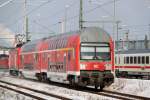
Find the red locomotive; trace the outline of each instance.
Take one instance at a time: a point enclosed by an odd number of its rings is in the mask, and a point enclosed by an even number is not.
[[[6,54],[0,54],[0,69],[9,69],[8,62],[9,56]]]
[[[20,72],[24,77],[28,77],[37,78],[40,80],[47,80],[59,82],[68,83],[72,85],[91,86],[95,86],[96,89],[100,87],[102,90],[104,86],[109,85],[113,82],[114,78],[112,73],[111,72],[114,65],[113,61],[114,55],[113,41],[112,40],[108,33],[107,33],[103,30],[99,28],[94,27],[90,27],[88,28],[84,28],[84,29],[80,31],[70,32],[65,34],[61,34],[53,36],[39,40],[29,42],[22,46],[22,47],[15,50],[16,53],[11,54],[13,53],[10,52],[10,68],[11,74],[14,72]],[[16,61],[17,58],[17,63]],[[13,63],[15,62],[16,64]]]

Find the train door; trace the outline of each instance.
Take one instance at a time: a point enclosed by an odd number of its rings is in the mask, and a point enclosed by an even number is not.
[[[15,61],[14,66],[15,64],[14,69],[17,69],[17,55],[14,55],[14,63]]]
[[[48,60],[48,58],[47,53],[42,53],[41,56],[41,72],[47,72]]]
[[[68,62],[67,63],[68,71],[75,71],[75,69],[72,64],[73,64],[72,59],[72,50],[68,50],[67,60]]]
[[[38,55],[38,72],[42,73],[41,72],[42,66],[42,61],[41,60],[42,54],[40,52]]]
[[[34,59],[34,54],[24,54],[26,55],[21,55],[21,61],[22,59],[21,63],[23,64],[21,64],[23,69],[22,74],[25,76],[23,77],[31,78],[35,78],[35,69],[34,62],[28,61],[32,59],[30,58]],[[34,60],[33,59],[33,61],[34,61]]]

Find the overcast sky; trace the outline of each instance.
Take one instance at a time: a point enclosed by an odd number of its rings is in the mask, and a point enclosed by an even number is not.
[[[57,34],[61,32],[61,25],[60,23],[65,16],[65,13],[67,13],[67,24],[66,31],[76,30],[78,29],[79,1],[81,0],[27,0],[27,11],[29,19],[29,31],[32,35],[32,39],[34,37],[41,37],[41,35],[45,36],[48,35],[52,35],[49,33],[53,33]],[[116,0],[116,20],[120,20],[119,28],[120,26],[119,34],[119,38],[123,39],[124,37],[124,33],[128,31],[129,29],[129,38],[139,39],[143,39],[145,34],[149,35],[147,34],[149,33],[150,15],[150,0]],[[9,3],[2,7],[0,7],[0,23],[12,31],[14,34],[19,33],[23,33],[23,1],[25,0],[11,0],[13,1]],[[101,21],[105,20],[106,21],[110,20],[109,21],[113,20],[113,5],[112,0],[83,0],[83,10],[84,12],[83,17],[84,21],[97,21],[97,20]],[[113,33],[113,24],[111,23],[84,23],[84,26],[97,26],[102,27],[112,35]],[[0,5],[6,2],[10,0],[0,0]]]

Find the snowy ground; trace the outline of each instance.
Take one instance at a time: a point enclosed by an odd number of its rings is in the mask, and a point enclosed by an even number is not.
[[[40,83],[33,82],[21,79],[12,78],[8,77],[1,77],[2,76],[8,76],[8,73],[0,73],[1,74],[0,76],[0,80],[3,80],[17,84],[34,88],[42,91],[46,91],[50,93],[56,94],[71,98],[75,100],[113,100],[113,98],[110,98],[89,93],[77,91],[76,90],[68,89],[56,86],[49,85]],[[105,88],[106,89],[113,90],[111,91],[116,91],[124,93],[132,94],[133,95],[137,95],[141,96],[150,97],[150,80],[131,79],[124,79],[119,78],[115,79],[115,81],[116,82],[109,87]],[[13,100],[18,100],[16,99],[10,99]],[[25,100],[29,100],[27,99],[22,99]],[[0,89],[1,91],[1,87]],[[2,100],[1,98],[0,100]],[[3,100],[5,100],[4,98]],[[8,100],[7,98],[6,100]]]
[[[137,95],[145,97],[150,97],[149,93],[150,95],[150,80],[133,79],[126,79],[120,78],[116,78],[115,81],[115,83],[114,83],[110,86],[106,88],[104,89],[106,89],[119,92],[130,94],[135,95]]]
[[[0,100],[35,100],[31,98],[20,94],[6,89],[2,88],[0,88]]]
[[[47,91],[47,92],[63,96],[70,98],[74,100],[116,100],[116,99],[103,96],[101,96],[94,94],[85,92],[75,91],[77,90],[68,89],[56,86],[48,85],[46,84],[33,82],[21,79],[12,78],[8,77],[0,77],[0,80],[4,80],[10,82],[20,85],[26,86],[29,87],[43,91]],[[5,74],[2,75],[7,76],[8,74],[3,75]],[[12,99],[15,100],[17,99]],[[8,100],[7,98],[6,100]],[[24,100],[26,100],[25,98]]]

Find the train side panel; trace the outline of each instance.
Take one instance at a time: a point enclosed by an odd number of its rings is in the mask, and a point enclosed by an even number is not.
[[[66,83],[68,83],[72,85],[76,84],[84,86],[89,86],[87,85],[95,86],[96,90],[99,86],[102,90],[105,85],[109,85],[113,82],[114,78],[112,73],[111,72],[113,64],[113,45],[111,38],[108,33],[106,33],[103,29],[94,27],[90,27],[92,28],[86,28],[80,31],[78,31],[70,33],[62,34],[50,37],[43,39],[38,40],[40,41],[33,41],[26,44],[22,47],[22,50],[20,56],[22,59],[23,57],[22,62],[23,62],[21,66],[23,69],[22,68],[22,73],[26,73],[27,72],[26,68],[28,68],[28,72],[30,72],[30,76],[35,77],[37,77],[40,81],[50,79],[48,80]]]
[[[50,78],[50,80],[62,82],[67,82],[68,80],[68,76],[71,75],[79,75],[79,68],[80,70],[79,66],[78,57],[79,59],[78,55],[79,56],[78,54],[79,50],[77,50],[79,45],[78,42],[79,44],[79,37],[78,35],[74,35],[76,36],[72,36],[64,39],[63,38],[56,42],[57,46],[55,49],[51,50],[49,50],[47,57],[48,55],[48,78]]]
[[[8,60],[9,60],[9,56],[5,54],[1,54],[0,57],[0,69],[9,69]]]
[[[150,79],[150,57],[149,50],[137,50],[131,51],[133,50],[129,51],[131,50],[127,51],[121,52],[118,54],[116,54],[116,62],[115,60],[116,66],[116,76],[119,77],[134,78],[145,78],[143,77]]]

